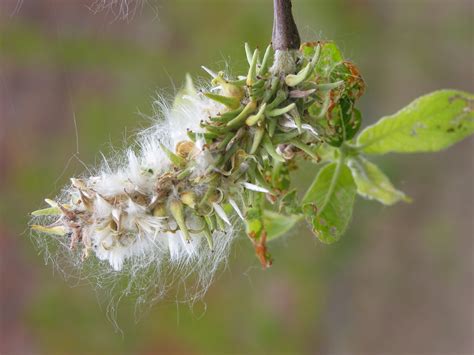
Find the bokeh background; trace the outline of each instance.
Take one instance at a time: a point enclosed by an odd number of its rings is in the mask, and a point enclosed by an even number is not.
[[[452,354],[473,354],[473,237],[474,197],[473,138],[439,154],[389,155],[378,160],[395,184],[415,199],[414,203],[385,208],[374,202],[357,199],[351,227],[339,243],[329,246],[322,245],[301,225],[284,238],[271,244],[275,266],[263,272],[245,238],[235,244],[227,268],[222,270],[203,301],[190,307],[168,299],[151,308],[136,323],[131,302],[122,301],[117,317],[122,332],[118,332],[107,317],[105,300],[88,285],[75,286],[66,282],[45,263],[32,244],[27,229],[28,213],[42,205],[42,198],[54,196],[71,175],[84,171],[81,161],[92,166],[112,147],[123,147],[137,129],[149,125],[143,115],[151,114],[151,102],[156,94],[171,94],[180,86],[186,72],[202,77],[201,64],[220,70],[228,63],[235,71],[246,66],[242,43],[263,47],[270,41],[272,22],[272,0],[150,0],[124,20],[116,10],[94,14],[89,7],[94,0],[0,0],[0,323],[0,354]],[[393,112],[423,93],[442,88],[456,88],[474,92],[473,1],[467,0],[294,0],[295,16],[304,40],[333,39],[341,45],[347,57],[358,63],[369,88],[360,103],[366,125]],[[298,178],[305,185],[317,169],[310,164]]]

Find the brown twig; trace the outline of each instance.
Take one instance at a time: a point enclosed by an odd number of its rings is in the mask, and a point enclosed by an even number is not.
[[[274,16],[272,40],[272,45],[275,50],[281,50],[298,49],[300,45],[300,37],[292,13],[292,7],[291,0],[274,0]]]

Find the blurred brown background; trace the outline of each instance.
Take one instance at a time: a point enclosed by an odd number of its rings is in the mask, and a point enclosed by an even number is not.
[[[474,196],[473,139],[467,139],[444,153],[383,157],[380,162],[395,184],[415,199],[414,203],[385,208],[373,202],[358,199],[350,229],[339,243],[326,247],[315,240],[302,224],[285,238],[270,245],[275,261],[273,268],[262,272],[246,239],[235,243],[228,267],[222,271],[202,302],[191,307],[166,300],[155,306],[136,324],[131,302],[122,302],[117,319],[124,334],[116,333],[106,314],[104,300],[88,285],[74,287],[52,271],[32,245],[27,228],[28,213],[42,205],[42,197],[53,197],[70,176],[84,170],[80,160],[91,166],[113,147],[122,147],[133,133],[149,123],[138,113],[150,114],[151,101],[157,92],[172,94],[187,72],[201,77],[200,64],[219,70],[228,62],[235,72],[245,65],[243,42],[266,47],[271,35],[272,17],[271,0],[151,0],[137,10],[133,18],[121,19],[112,11],[93,14],[88,7],[94,0],[0,0],[0,344],[0,354],[423,354],[473,354],[473,200]],[[369,87],[360,104],[366,124],[397,110],[421,94],[441,88],[456,88],[474,92],[473,1],[467,0],[294,0],[295,16],[304,40],[336,39],[348,57],[358,63]],[[303,181],[315,174],[311,171],[299,179]]]

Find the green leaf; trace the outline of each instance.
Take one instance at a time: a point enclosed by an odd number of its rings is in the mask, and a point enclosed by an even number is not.
[[[271,211],[265,210],[263,218],[265,229],[267,233],[267,240],[272,240],[277,238],[283,235],[289,231],[302,217],[297,215],[285,215],[281,214]]]
[[[346,229],[351,218],[353,205],[356,192],[356,187],[350,169],[340,160],[336,163],[330,163],[320,170],[315,180],[307,192],[303,199],[303,210],[306,215],[311,221],[315,233],[321,241],[328,244],[337,241]]]
[[[392,184],[388,178],[377,166],[366,159],[358,156],[357,158],[349,160],[349,166],[352,172],[354,180],[356,184],[358,194],[367,199],[373,199],[378,201],[385,205],[392,205],[402,200],[408,202],[412,200],[402,192],[396,189]]]
[[[474,132],[474,95],[465,92],[453,90],[441,90],[419,98],[397,113],[383,118],[373,125],[366,128],[359,136],[357,142],[364,152],[368,154],[382,154],[390,152],[406,153],[419,152],[432,152],[444,149],[460,141]]]
[[[322,44],[321,54],[319,61],[316,67],[316,73],[324,77],[328,77],[329,75],[336,66],[344,60],[343,56],[340,50],[337,45],[333,42],[326,42]]]
[[[335,127],[335,131],[328,139],[328,143],[333,146],[338,147],[345,141],[352,139],[360,128],[362,119],[361,116],[360,111],[354,108],[354,104],[353,101],[347,98],[342,98],[339,103],[333,111],[333,123]]]
[[[321,160],[319,161],[324,162],[332,162],[336,160],[337,160],[338,149],[325,143],[322,143],[317,149],[316,151],[319,156]]]
[[[301,214],[302,211],[299,199],[297,196],[297,192],[296,189],[294,189],[284,194],[284,196],[280,199],[278,209],[279,212],[283,212],[289,214]]]

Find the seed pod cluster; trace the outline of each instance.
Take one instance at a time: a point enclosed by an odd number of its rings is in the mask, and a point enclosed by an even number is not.
[[[167,258],[171,261],[184,258],[198,263],[204,242],[209,252],[206,257],[214,260],[211,253],[226,249],[222,240],[229,240],[238,219],[244,220],[245,231],[255,248],[256,253],[264,268],[272,263],[265,243],[272,237],[265,209],[284,214],[300,213],[296,193],[290,182],[290,171],[296,168],[299,157],[318,162],[327,146],[338,146],[351,139],[360,127],[361,115],[355,107],[356,100],[364,93],[364,83],[356,67],[343,59],[337,47],[331,42],[304,43],[295,55],[295,72],[286,74],[271,64],[275,53],[269,45],[261,56],[259,49],[252,50],[246,45],[248,69],[244,75],[233,77],[204,68],[211,77],[210,90],[196,90],[189,79],[177,98],[167,120],[167,131],[160,125],[156,128],[161,134],[148,136],[139,155],[129,152],[127,168],[79,179],[71,179],[71,185],[57,201],[46,200],[50,207],[33,212],[34,217],[47,216],[46,223],[32,225],[33,230],[51,235],[81,253],[84,259],[93,254],[101,260],[107,260],[115,270],[120,270],[127,260],[133,261],[147,256]],[[173,116],[177,112],[186,112],[189,122],[179,123]]]

